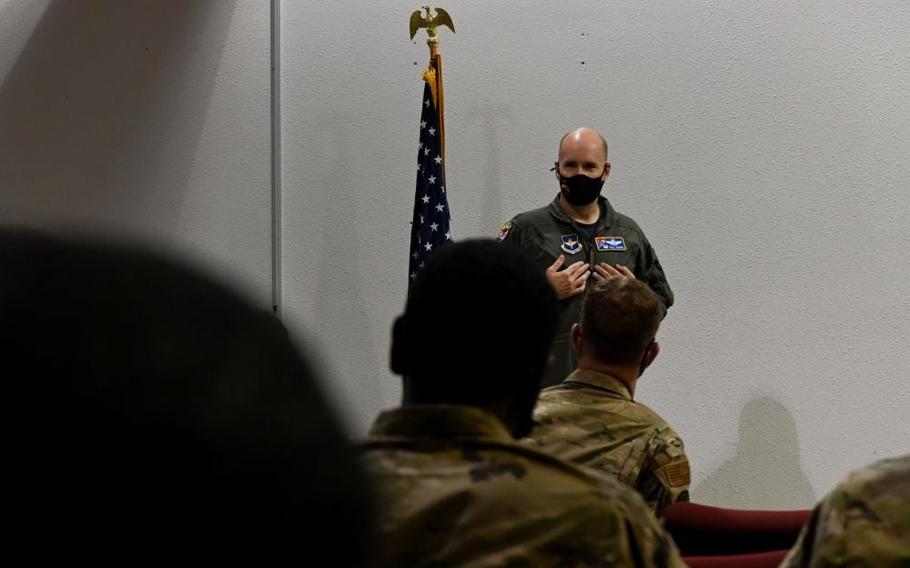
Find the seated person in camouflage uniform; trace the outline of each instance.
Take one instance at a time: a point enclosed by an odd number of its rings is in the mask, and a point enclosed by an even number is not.
[[[675,546],[638,495],[609,477],[601,478],[516,442],[515,437],[528,433],[557,315],[556,298],[544,275],[516,249],[491,241],[469,241],[450,245],[434,253],[412,286],[404,314],[394,323],[391,368],[404,379],[403,406],[380,415],[362,446],[362,457],[377,484],[383,503],[379,535],[381,566],[576,566],[682,566]]]
[[[690,478],[689,465],[681,438],[657,413],[634,399],[635,387],[640,376],[660,352],[655,337],[664,312],[660,298],[643,282],[624,276],[614,276],[598,282],[585,298],[581,323],[571,327],[571,343],[579,358],[578,368],[562,384],[543,390],[534,413],[534,428],[528,443],[566,460],[610,474],[624,483],[637,489],[656,513],[660,514],[666,506],[677,501],[687,501]]]
[[[910,454],[902,457],[882,460],[866,468],[853,472],[820,502],[799,539],[782,564],[782,568],[863,567],[910,567]]]

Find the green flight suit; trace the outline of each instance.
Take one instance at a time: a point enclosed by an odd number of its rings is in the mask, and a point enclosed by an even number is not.
[[[638,279],[646,283],[663,301],[665,310],[672,306],[674,297],[656,253],[640,227],[631,218],[616,211],[604,196],[597,198],[601,213],[590,237],[562,210],[558,195],[549,205],[517,215],[502,227],[499,238],[515,245],[530,254],[543,273],[562,253],[566,259],[562,269],[578,261],[590,262],[592,271],[595,264],[605,262],[611,265],[623,265],[629,268]],[[545,375],[543,386],[559,385],[574,369],[577,361],[568,341],[571,325],[581,320],[584,293],[560,300],[561,308],[559,322],[551,349],[553,361]]]

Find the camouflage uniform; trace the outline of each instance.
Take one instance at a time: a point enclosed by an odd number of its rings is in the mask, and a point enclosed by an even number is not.
[[[674,544],[638,496],[612,479],[596,477],[557,459],[517,443],[496,418],[480,409],[460,406],[408,406],[381,414],[361,448],[362,459],[378,485],[383,504],[379,534],[381,566],[555,567],[636,566],[683,566]]]
[[[660,416],[646,406],[634,401],[627,385],[612,376],[591,371],[577,370],[569,376],[563,384],[542,391],[534,413],[535,426],[528,443],[563,459],[610,474],[624,483],[637,489],[655,512],[659,514],[672,502],[689,500],[688,492],[690,481],[689,465],[681,438]]]
[[[795,546],[784,560],[781,568],[812,567],[910,567],[910,454],[901,458],[884,460],[848,475],[817,507]]]

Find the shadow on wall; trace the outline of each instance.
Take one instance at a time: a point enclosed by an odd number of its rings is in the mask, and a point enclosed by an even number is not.
[[[736,455],[703,480],[693,491],[693,497],[699,503],[726,507],[764,509],[799,509],[810,508],[816,500],[815,494],[800,465],[800,448],[794,419],[784,405],[774,399],[763,397],[750,400],[742,410],[739,423],[739,440]]]
[[[42,225],[87,226],[130,230],[155,228],[158,232],[171,230],[181,206],[234,8],[233,1],[135,0],[93,0],[78,2],[56,0],[48,6],[0,89],[0,188],[0,220]]]

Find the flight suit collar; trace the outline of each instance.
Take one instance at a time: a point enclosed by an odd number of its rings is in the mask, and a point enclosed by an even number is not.
[[[596,232],[609,225],[614,211],[608,200],[601,194],[597,199],[598,205],[600,210],[600,214],[596,223]],[[558,193],[549,206],[550,213],[559,221],[575,226],[576,224],[565,212],[562,208],[560,202],[560,196]]]
[[[564,382],[581,384],[605,391],[609,394],[617,398],[632,401],[633,397],[629,388],[624,382],[617,378],[607,374],[589,370],[577,369],[566,378]]]
[[[503,424],[493,415],[476,407],[449,405],[414,405],[389,410],[381,413],[370,430],[368,437],[372,439],[379,438],[405,438],[466,439],[508,443],[514,440]]]

